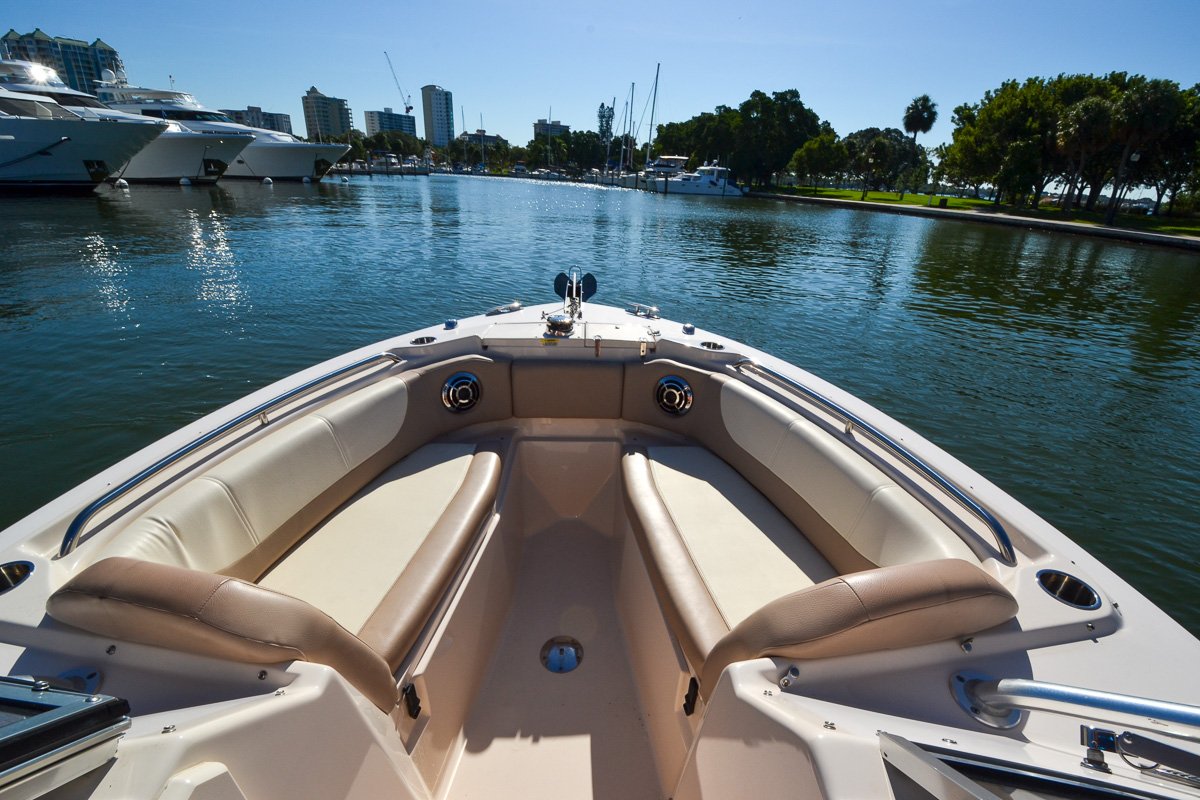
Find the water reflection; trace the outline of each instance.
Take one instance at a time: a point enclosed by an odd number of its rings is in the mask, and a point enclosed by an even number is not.
[[[205,308],[230,320],[237,319],[239,313],[251,311],[246,289],[242,286],[236,258],[229,244],[227,228],[224,218],[214,210],[204,215],[193,209],[189,209],[187,216],[191,242],[187,254],[188,267],[201,275],[196,297]]]
[[[86,269],[98,279],[97,289],[100,300],[106,309],[127,317],[130,309],[130,298],[128,288],[125,281],[128,269],[121,263],[120,254],[116,246],[107,242],[101,234],[91,234],[84,237],[80,252],[80,260]]]

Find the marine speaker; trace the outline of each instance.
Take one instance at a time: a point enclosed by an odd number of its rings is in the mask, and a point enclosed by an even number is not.
[[[445,407],[454,412],[464,412],[469,410],[477,404],[481,396],[481,388],[478,378],[473,374],[466,372],[459,372],[452,375],[445,383],[442,390],[442,401]]]
[[[678,376],[665,376],[658,381],[655,391],[655,398],[658,405],[663,411],[674,416],[682,416],[690,410],[693,402],[693,393],[689,384],[682,378]]]

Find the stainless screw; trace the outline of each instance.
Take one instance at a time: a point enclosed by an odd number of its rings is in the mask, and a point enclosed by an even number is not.
[[[110,655],[110,656],[115,654],[117,650],[116,645],[109,645],[106,650],[106,654]]]
[[[162,728],[161,733],[163,734],[167,734],[175,732],[177,726],[173,725],[167,725]]]

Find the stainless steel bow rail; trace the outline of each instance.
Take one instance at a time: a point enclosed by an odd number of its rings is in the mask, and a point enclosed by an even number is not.
[[[998,519],[955,484],[902,445],[839,404],[812,389],[777,371],[749,359],[742,359],[730,364],[734,370],[755,373],[809,400],[844,422],[847,426],[847,432],[854,430],[860,431],[931,481],[984,523],[993,534],[998,549],[1004,561],[1011,566],[1016,564],[1015,552],[1007,532]]]
[[[264,425],[269,424],[268,414],[281,405],[325,386],[356,371],[387,362],[400,363],[404,359],[392,353],[381,353],[370,356],[311,380],[255,407],[186,444],[118,485],[80,511],[70,524],[61,543],[59,557],[65,557],[71,554],[78,544],[80,535],[88,522],[99,512],[153,476],[199,449],[245,424],[257,419]]]
[[[1089,720],[1080,726],[1080,746],[1086,750],[1080,766],[1103,773],[1112,773],[1104,753],[1115,753],[1131,767],[1151,777],[1200,789],[1200,753],[1195,752],[1194,745],[1200,742],[1200,707],[1028,679],[998,679],[972,672],[959,672],[951,678],[951,691],[959,705],[979,722],[994,728],[1009,729],[1019,724],[1025,711],[1045,711]],[[1189,742],[1194,748],[1187,749],[1141,733],[1101,728],[1095,725],[1096,721],[1120,726]]]
[[[959,672],[951,680],[951,688],[960,705],[978,720],[992,727],[1009,728],[1018,724],[1021,711],[1040,710],[1080,717],[1094,717],[1105,721],[1153,731],[1162,735],[1200,742],[1200,707],[1028,679],[996,679],[969,672]]]

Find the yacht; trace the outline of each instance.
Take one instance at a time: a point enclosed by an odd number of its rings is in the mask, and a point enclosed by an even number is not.
[[[110,179],[124,179],[135,182],[176,183],[183,181],[191,183],[215,183],[244,148],[255,139],[249,133],[200,133],[191,131],[172,121],[168,121],[166,130],[114,172]],[[37,63],[19,60],[0,60],[0,85],[16,91],[30,92],[49,97],[80,116],[89,119],[122,119],[128,121],[145,121],[145,117],[108,108],[94,96],[73,89],[62,81],[55,70]]]
[[[53,798],[612,798],[1109,798],[1176,800],[1200,797],[1200,642],[1088,552],[982,476],[905,425],[815,375],[719,332],[663,318],[654,304],[596,305],[596,278],[573,270],[554,279],[554,302],[525,306],[517,301],[367,345],[267,386],[130,456],[0,533],[0,733],[5,759],[0,791]]]
[[[166,127],[165,123],[145,120],[110,120],[86,119],[66,109],[47,96],[13,91],[0,86],[0,190],[69,190],[90,191],[162,133]]]
[[[738,185],[731,178],[727,168],[714,164],[706,163],[694,172],[670,176],[656,177],[647,181],[646,186],[647,190],[671,194],[681,194],[726,197],[742,197],[746,190]]]
[[[349,149],[348,145],[332,143],[306,143],[292,134],[238,124],[222,112],[207,108],[186,92],[130,86],[122,76],[109,74],[97,86],[97,97],[110,107],[142,115],[174,121],[191,131],[221,134],[252,134],[255,138],[234,160],[224,174],[228,178],[287,180],[320,180]]]

